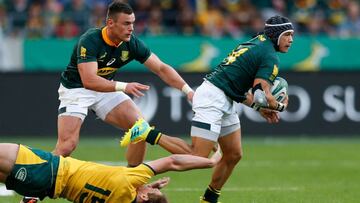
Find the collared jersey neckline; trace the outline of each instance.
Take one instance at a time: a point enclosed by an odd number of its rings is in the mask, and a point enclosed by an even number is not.
[[[107,35],[107,26],[106,26],[102,28],[102,38],[104,39],[105,43],[109,45],[110,46],[119,47],[122,43],[122,41],[118,44],[117,45],[112,41],[111,40]]]

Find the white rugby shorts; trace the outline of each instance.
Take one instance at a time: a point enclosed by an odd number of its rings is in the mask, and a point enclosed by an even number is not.
[[[115,107],[119,104],[126,100],[131,99],[129,96],[122,92],[98,92],[90,90],[83,88],[76,88],[68,89],[61,84],[58,90],[60,103],[58,110],[59,111],[58,116],[67,115],[78,117],[83,120],[84,120],[88,113],[88,109],[93,110],[100,119],[105,120],[107,114]]]
[[[209,81],[205,80],[196,90],[193,99],[193,103],[192,108],[194,112],[194,116],[192,120],[191,136],[199,137],[217,142],[218,138],[222,136],[225,136],[239,129],[240,127],[240,121],[233,100],[226,96],[224,92]]]

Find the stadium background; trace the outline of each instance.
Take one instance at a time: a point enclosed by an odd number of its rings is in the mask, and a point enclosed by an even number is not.
[[[236,191],[235,196],[230,189],[224,191],[224,202],[236,202],[240,200],[247,202],[356,202],[360,195],[355,193],[359,188],[360,177],[355,171],[359,169],[360,125],[360,58],[357,50],[360,46],[360,20],[359,1],[343,0],[272,0],[266,1],[240,0],[129,0],[136,13],[135,33],[157,54],[166,62],[174,66],[193,88],[201,84],[203,76],[209,71],[240,42],[248,39],[262,29],[265,19],[276,14],[288,16],[295,25],[296,31],[293,45],[288,54],[280,54],[280,75],[289,81],[290,105],[288,111],[282,113],[282,121],[276,125],[268,125],[250,109],[239,106],[244,142],[249,148],[245,150],[246,159],[238,166],[235,177],[226,186]],[[60,72],[66,67],[73,46],[78,36],[89,27],[101,27],[104,22],[106,7],[111,0],[0,0],[0,142],[19,142],[51,150],[56,141],[57,93]],[[148,71],[139,63],[135,62],[123,67],[116,78],[123,81],[138,81],[151,85],[151,90],[137,102],[147,119],[161,130],[170,134],[187,138],[190,128],[191,109],[181,92],[165,86],[161,80]],[[123,151],[118,153],[117,142],[123,132],[99,121],[91,112],[81,131],[81,143],[74,156],[82,159],[100,161],[124,161]],[[193,190],[174,173],[170,173],[174,184],[167,192],[179,202],[195,202],[183,196],[199,197],[210,175],[209,171],[203,172],[186,172],[190,179],[205,175],[203,183]],[[148,158],[152,159],[166,154],[153,147]],[[0,198],[0,202],[16,202],[19,197]],[[325,187],[320,190],[315,182],[322,180]],[[273,178],[266,178],[268,169],[273,172]],[[264,186],[257,187],[263,183],[255,175],[266,181]],[[96,155],[86,152],[96,150]],[[290,182],[283,182],[283,175]],[[301,172],[301,177],[294,178]],[[182,191],[175,189],[181,187]]]

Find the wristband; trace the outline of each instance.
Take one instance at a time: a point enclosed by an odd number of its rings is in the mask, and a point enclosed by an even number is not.
[[[276,110],[278,110],[280,112],[284,111],[285,107],[285,105],[283,103],[279,102],[277,104]]]
[[[115,90],[117,91],[121,91],[125,92],[126,87],[128,83],[124,82],[121,82],[117,81],[115,85]]]
[[[188,93],[193,91],[191,87],[187,84],[184,84],[181,90],[183,92],[187,95]]]
[[[257,111],[259,111],[261,107],[255,103],[252,103],[250,107]]]

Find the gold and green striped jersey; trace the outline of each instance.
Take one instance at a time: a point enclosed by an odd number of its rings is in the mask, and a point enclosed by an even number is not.
[[[68,157],[65,158],[61,157],[57,176],[54,194],[54,198],[60,197],[65,198],[72,202],[81,203],[91,203],[95,202],[110,203],[114,203],[118,202],[125,203],[130,203],[135,200],[137,192],[136,193],[137,188],[145,184],[155,175],[152,169],[148,166],[144,164],[131,168],[120,166],[111,166],[90,162],[82,161]]]

